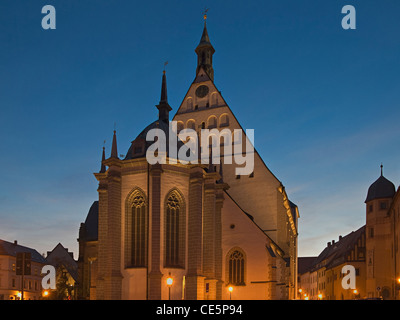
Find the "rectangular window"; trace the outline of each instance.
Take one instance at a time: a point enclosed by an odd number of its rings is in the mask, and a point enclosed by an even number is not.
[[[369,228],[369,237],[372,238],[374,237],[374,228]]]

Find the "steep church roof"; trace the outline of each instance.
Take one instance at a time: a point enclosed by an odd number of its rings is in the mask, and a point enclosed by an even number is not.
[[[146,156],[146,152],[149,147],[155,142],[153,141],[146,141],[146,137],[149,131],[153,129],[158,129],[162,130],[165,134],[166,140],[166,155],[168,156],[170,155],[169,144],[168,142],[170,137],[169,127],[169,123],[162,121],[158,119],[151,123],[144,129],[142,131],[132,142],[124,160],[139,158]],[[183,142],[178,139],[177,146],[178,151],[183,144]]]
[[[86,241],[97,241],[98,239],[98,201],[94,201],[90,208],[87,216],[85,222],[81,224],[81,228],[79,234],[79,238]]]
[[[395,185],[390,181],[383,176],[382,167],[381,165],[381,176],[369,187],[367,195],[365,202],[368,202],[375,199],[386,198],[392,198],[395,194]]]

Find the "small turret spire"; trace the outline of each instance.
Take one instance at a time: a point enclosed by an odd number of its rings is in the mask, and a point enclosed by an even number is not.
[[[101,164],[101,168],[100,173],[104,173],[106,170],[106,166],[104,165],[105,157],[105,147],[103,144],[102,159]],[[104,142],[105,144],[105,141]]]
[[[383,165],[382,162],[380,167],[381,169],[381,176],[383,176]]]
[[[116,134],[116,130],[114,129],[113,139],[112,143],[111,156],[112,158],[116,158],[118,159],[117,145]]]
[[[169,113],[172,109],[168,103],[167,94],[167,88],[166,75],[165,66],[168,62],[164,63],[164,67],[162,79],[161,96],[159,104],[156,106],[159,111],[159,119],[160,121],[169,122]]]

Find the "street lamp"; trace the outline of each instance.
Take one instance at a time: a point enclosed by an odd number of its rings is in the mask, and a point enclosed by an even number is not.
[[[228,290],[230,293],[230,301],[231,299],[232,292],[233,290],[233,286],[229,286],[228,289]]]
[[[171,273],[169,273],[169,275],[167,279],[166,280],[167,285],[169,289],[169,300],[171,300],[171,287],[173,283],[173,278],[171,277]]]

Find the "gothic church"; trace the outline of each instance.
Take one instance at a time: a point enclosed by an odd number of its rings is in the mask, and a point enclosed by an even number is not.
[[[258,153],[254,150],[254,171],[248,175],[235,175],[235,165],[222,162],[215,164],[184,164],[180,163],[150,164],[146,159],[146,152],[150,145],[145,136],[151,129],[158,128],[168,134],[171,107],[168,103],[166,75],[162,74],[161,99],[157,106],[158,118],[139,133],[132,143],[124,159],[118,158],[116,132],[113,137],[111,155],[106,159],[104,148],[100,172],[93,174],[98,181],[98,199],[93,204],[79,230],[79,295],[80,299],[114,300],[175,299],[201,300],[230,299],[294,299],[297,291],[297,244],[299,215],[297,206],[290,201],[282,183],[268,168]],[[195,50],[197,57],[196,75],[172,120],[177,122],[177,131],[188,128],[198,131],[205,128],[228,129],[243,129],[214,83],[213,55],[215,51],[209,39],[205,15],[204,27],[200,42]],[[244,144],[244,139],[236,142],[233,138],[231,144]],[[172,284],[167,284],[167,278],[172,278]]]

